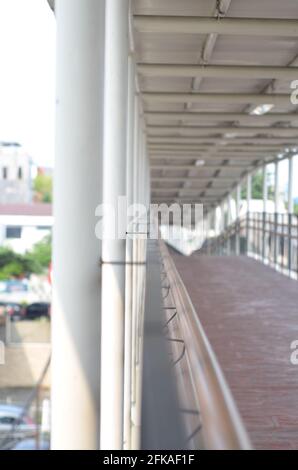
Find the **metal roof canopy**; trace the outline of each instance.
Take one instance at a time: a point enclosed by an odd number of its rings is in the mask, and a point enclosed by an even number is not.
[[[133,0],[134,22],[134,38],[140,90],[143,100],[148,145],[151,158],[153,201],[185,202],[185,193],[195,192],[207,201],[209,190],[215,191],[215,180],[224,194],[217,196],[218,201],[232,190],[245,174],[264,161],[272,161],[296,151],[298,145],[298,120],[297,107],[290,102],[291,82],[298,79],[298,3],[293,0],[266,0],[262,1],[226,0],[205,2],[201,0]],[[262,105],[272,105],[272,110],[262,115],[252,115],[253,109]],[[198,181],[206,187],[195,188],[191,184]],[[164,187],[167,182],[175,182],[175,188]],[[174,170],[183,172],[183,176],[173,174]],[[156,183],[163,185],[156,188]]]

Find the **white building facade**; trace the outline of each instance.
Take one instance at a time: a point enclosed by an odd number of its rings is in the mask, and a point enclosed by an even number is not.
[[[32,189],[31,170],[32,162],[30,157],[18,143],[10,142],[0,142],[0,204],[9,204],[30,203],[32,199]]]
[[[53,224],[52,207],[50,204],[8,204],[6,205],[0,205],[0,246],[8,247],[12,249],[16,252],[22,254],[29,250],[46,236],[51,234]]]

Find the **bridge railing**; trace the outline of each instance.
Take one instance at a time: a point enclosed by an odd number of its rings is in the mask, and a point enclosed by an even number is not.
[[[264,213],[249,212],[245,216],[238,219],[232,224],[226,228],[226,230],[218,236],[207,239],[201,251],[204,253],[221,255],[234,254],[245,254],[262,261],[266,264],[285,274],[295,279],[298,279],[298,216],[294,214],[270,213]]]
[[[173,346],[173,365],[176,371],[178,387],[180,391],[180,397],[184,395],[184,401],[188,404],[187,408],[191,409],[186,424],[189,430],[189,440],[188,445],[192,448],[200,448],[216,450],[245,450],[251,448],[249,439],[229,388],[217,360],[180,276],[164,242],[160,241],[160,248],[163,271],[162,281],[164,285],[164,299],[170,299],[171,308],[165,301],[165,306],[168,316],[166,324]]]

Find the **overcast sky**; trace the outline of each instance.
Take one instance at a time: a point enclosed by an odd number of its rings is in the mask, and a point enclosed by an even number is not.
[[[46,0],[0,0],[0,54],[1,60],[0,83],[0,141],[6,140],[19,142],[33,158],[35,162],[42,165],[53,166],[54,156],[54,128],[55,106],[55,18],[48,5]]]
[[[55,18],[48,5],[46,0],[0,0],[0,53],[1,61],[0,84],[0,140],[16,141],[20,143],[39,165],[54,166],[55,92]],[[298,197],[298,162],[295,162],[294,194]],[[287,174],[286,168],[284,165],[281,174],[281,187],[286,186]]]

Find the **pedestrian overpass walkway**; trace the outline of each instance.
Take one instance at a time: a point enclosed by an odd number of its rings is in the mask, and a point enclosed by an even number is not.
[[[156,431],[165,435],[164,426],[152,415],[170,407],[167,391],[175,387],[172,415],[177,395],[179,417],[187,429],[187,444],[177,430],[177,447],[196,449],[246,449],[252,447],[233,400],[234,395],[255,448],[298,448],[298,368],[290,363],[292,341],[298,340],[297,283],[240,254],[252,255],[298,280],[298,217],[296,213],[298,140],[297,99],[298,55],[298,3],[291,0],[213,0],[106,0],[48,0],[57,18],[57,79],[56,144],[54,198],[52,336],[51,449],[129,450],[165,448]],[[156,207],[167,212],[170,226],[180,225],[181,220],[195,232],[177,239],[196,250],[198,234],[207,239],[202,249],[226,257],[182,256],[173,254],[180,276],[163,242],[159,244],[160,252],[146,240]],[[174,373],[163,389],[158,379],[166,365]],[[221,365],[233,394],[229,392],[218,361]]]
[[[186,287],[205,331],[221,365],[252,442],[253,447],[257,449],[298,449],[298,366],[291,365],[291,343],[298,338],[298,295],[297,282],[279,273],[259,262],[244,256],[207,256],[196,253],[189,257],[183,256],[171,250],[172,257]]]

